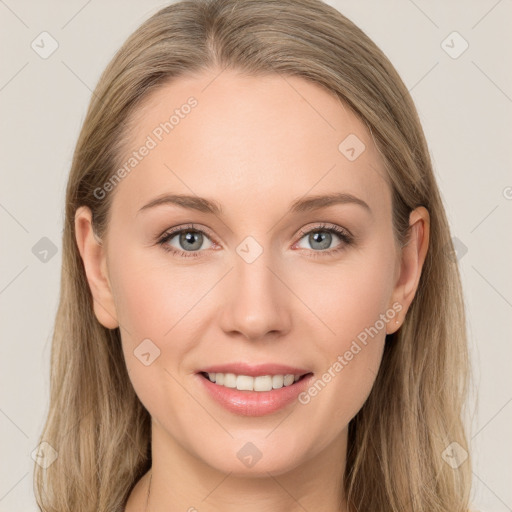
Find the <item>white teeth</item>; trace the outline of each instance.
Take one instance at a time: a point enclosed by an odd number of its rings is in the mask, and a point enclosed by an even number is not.
[[[273,382],[274,384],[273,377],[273,376],[268,375],[266,376],[257,376],[254,380],[254,385],[253,390],[256,391],[270,391],[275,388],[274,387]]]
[[[284,376],[282,375],[274,375],[272,378],[272,386],[274,389],[278,389],[282,387],[283,387],[284,381]]]
[[[226,387],[232,388],[236,388],[236,375],[232,373],[227,373],[225,374],[224,375],[224,384],[222,384]]]
[[[294,375],[288,374],[284,376],[284,386],[288,386],[294,383]]]
[[[251,391],[254,390],[255,383],[255,379],[249,376],[240,375],[237,377],[236,384],[236,388],[239,390],[247,390]]]
[[[258,391],[270,391],[273,389],[279,389],[285,386],[289,386],[298,381],[301,375],[285,374],[287,375],[267,375],[254,377],[243,375],[236,375],[232,373],[207,373],[208,377],[211,382],[231,388],[236,388],[237,390]]]

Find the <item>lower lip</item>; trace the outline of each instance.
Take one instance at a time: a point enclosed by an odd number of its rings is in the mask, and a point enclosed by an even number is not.
[[[212,398],[229,411],[236,414],[244,416],[261,416],[275,412],[282,409],[296,400],[299,394],[307,388],[314,374],[309,374],[289,386],[284,386],[281,388],[263,392],[253,391],[242,391],[215,384],[201,374],[196,374]]]

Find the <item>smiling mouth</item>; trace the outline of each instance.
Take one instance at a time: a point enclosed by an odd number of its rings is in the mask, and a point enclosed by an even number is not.
[[[214,373],[200,372],[200,375],[211,382],[219,386],[234,389],[241,391],[247,391],[266,392],[292,386],[297,382],[312,374],[311,372],[300,375],[289,374],[267,375],[258,376],[254,377],[245,375],[239,375],[231,373]]]

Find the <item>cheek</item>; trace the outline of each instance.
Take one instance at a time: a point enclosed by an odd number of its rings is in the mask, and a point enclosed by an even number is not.
[[[160,255],[158,259],[159,263],[155,264],[156,258],[152,258],[145,254],[134,250],[126,252],[130,255],[112,262],[113,270],[114,297],[118,319],[134,339],[150,337],[160,340],[172,337],[172,332],[175,326],[184,321],[188,321],[187,314],[192,311],[202,295],[208,290],[208,280],[203,287],[201,283],[206,282],[198,275],[197,267],[186,269],[177,267],[173,262],[167,263]]]
[[[380,317],[388,309],[393,287],[394,254],[391,249],[386,249],[386,240],[382,239],[374,242],[363,250],[349,250],[338,263],[332,265],[304,266],[300,272],[293,271],[294,276],[290,275],[289,279],[295,283],[294,290],[308,307],[304,312],[309,320],[308,308],[316,317],[316,321],[311,315],[311,322],[315,321],[322,339],[329,340],[329,346],[337,350],[348,349],[347,344],[366,328],[373,326]],[[385,333],[380,321],[378,327]]]
[[[134,249],[123,251],[128,256],[121,258],[112,258],[112,280],[117,315],[121,326],[122,343],[125,360],[134,387],[141,400],[149,409],[152,403],[165,399],[166,394],[176,395],[178,402],[183,393],[181,387],[172,377],[182,381],[184,368],[188,364],[187,355],[195,346],[200,339],[201,319],[207,316],[208,300],[203,300],[219,278],[200,265],[191,267],[180,266],[161,257],[149,258],[147,253]],[[147,366],[143,363],[153,361]]]
[[[137,396],[156,421],[162,421],[167,417],[184,417],[190,409],[190,404],[181,384],[183,377],[180,373],[180,365],[194,337],[187,329],[194,312],[193,307],[198,300],[199,292],[196,285],[191,286],[183,272],[175,272],[170,264],[156,266],[146,257],[137,256],[137,251],[127,251],[128,257],[112,259],[112,280],[117,314],[121,327],[122,348],[129,376]],[[190,317],[185,314],[190,310]]]
[[[316,272],[314,281],[304,279],[301,283],[302,295],[308,290],[307,303],[323,323],[322,336],[315,337],[316,351],[322,359],[322,367],[313,384],[306,392],[301,401],[305,405],[311,404],[317,414],[331,415],[333,428],[337,425],[346,425],[359,411],[369,394],[378,372],[385,343],[387,324],[394,321],[395,311],[388,306],[393,286],[394,253],[379,249],[376,245],[374,250],[362,251],[347,258],[337,267]]]

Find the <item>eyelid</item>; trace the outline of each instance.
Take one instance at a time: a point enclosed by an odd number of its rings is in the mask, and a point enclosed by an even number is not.
[[[184,231],[194,231],[205,234],[211,239],[214,244],[220,245],[216,238],[208,228],[201,226],[200,228],[197,224],[191,223],[183,225],[179,225],[175,227],[167,229],[155,238],[157,242],[168,236],[172,237]]]
[[[307,226],[301,229],[297,235],[299,238],[299,240],[304,236],[312,232],[324,230],[330,231],[334,231],[339,237],[344,236],[352,242],[355,238],[349,230],[341,226],[335,224],[325,223],[321,223],[318,225],[314,225],[310,227]]]

